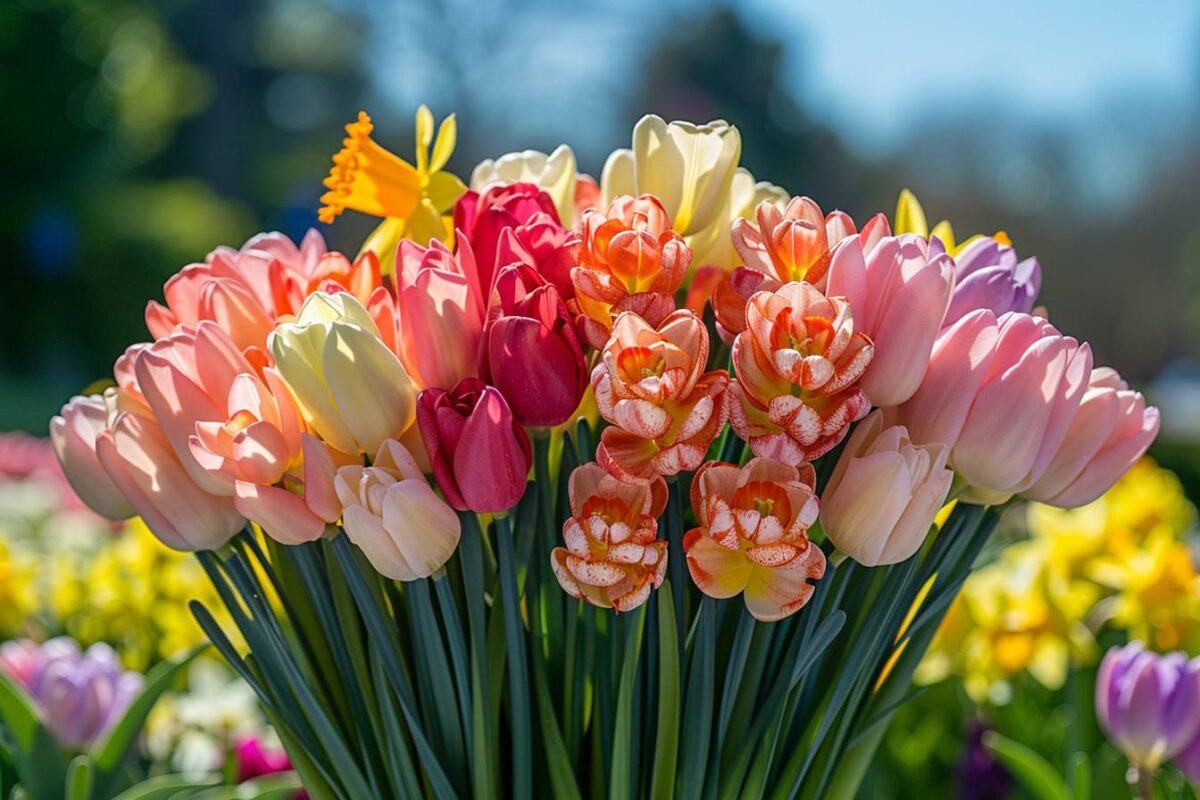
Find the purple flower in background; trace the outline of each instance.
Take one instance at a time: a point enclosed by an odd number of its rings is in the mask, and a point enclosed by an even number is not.
[[[959,788],[959,797],[963,800],[1003,800],[1010,796],[1014,785],[1012,777],[996,757],[983,743],[983,736],[989,729],[987,725],[979,721],[971,722],[967,732],[967,750],[958,766]]]
[[[0,669],[28,692],[52,735],[66,750],[86,749],[119,721],[145,682],[140,674],[123,669],[114,651],[106,644],[94,644],[84,652],[72,638],[60,637],[39,645],[29,640],[11,641],[0,646]]]
[[[1105,656],[1098,671],[1096,687],[1096,709],[1100,724],[1112,742],[1139,768],[1152,771],[1165,761],[1173,758],[1200,733],[1200,658],[1189,661],[1182,653],[1160,655],[1146,651],[1141,642],[1132,642],[1122,648],[1111,648]]]
[[[1199,734],[1172,759],[1174,765],[1194,784],[1200,787],[1200,734]]]
[[[946,328],[971,311],[982,308],[992,310],[997,316],[1010,311],[1028,313],[1032,310],[1042,282],[1040,266],[1036,258],[1019,261],[1016,252],[1006,241],[986,236],[980,236],[969,242],[958,254],[955,260],[956,283],[943,325]]]

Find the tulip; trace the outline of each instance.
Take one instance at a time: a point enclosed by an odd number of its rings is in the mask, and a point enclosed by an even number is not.
[[[409,581],[427,577],[440,569],[453,554],[459,541],[461,530],[458,516],[432,489],[410,452],[396,440],[388,440],[381,445],[370,466],[349,465],[339,468],[335,480],[336,494],[341,506],[343,525],[347,535],[364,553],[377,571],[394,580]]]
[[[524,224],[501,231],[497,249],[496,262],[499,268],[519,263],[530,266],[546,281],[553,284],[564,301],[572,301],[575,297],[575,290],[570,273],[579,263],[580,240],[578,235],[564,228],[547,214],[537,214]]]
[[[1115,371],[1108,368],[1099,368],[1092,371],[1088,387],[1063,441],[1038,481],[1021,494],[1026,498],[1065,508],[1087,505],[1102,495],[1143,456],[1159,431],[1160,417],[1157,407],[1147,407],[1143,395],[1131,390]]]
[[[644,194],[637,198],[622,196],[613,201],[606,213],[586,212],[580,222],[582,239],[579,251],[580,264],[571,273],[583,334],[593,347],[602,347],[612,327],[614,315],[632,310],[655,326],[675,309],[673,294],[684,277],[691,259],[691,252],[678,234],[671,230],[669,216],[657,198]]]
[[[944,324],[949,325],[975,309],[989,309],[998,316],[1011,311],[1026,313],[1031,312],[1041,286],[1041,269],[1036,257],[1018,261],[1015,251],[1007,242],[996,237],[980,236],[967,243],[955,257],[955,287]]]
[[[238,480],[234,484],[234,504],[239,513],[259,525],[268,536],[284,544],[293,545],[316,540],[325,534],[327,525],[336,522],[341,515],[341,505],[335,493],[335,474],[339,465],[359,462],[357,457],[335,451],[308,433],[302,433],[301,438],[302,463],[293,466],[275,482]]]
[[[903,426],[885,427],[882,413],[877,410],[861,422],[850,437],[827,484],[822,500],[821,519],[825,532],[838,549],[864,566],[898,563],[907,559],[919,549],[950,489],[954,472],[946,468],[948,449],[942,444],[915,445]]]
[[[109,389],[105,398],[110,420],[108,428],[96,437],[96,454],[107,475],[156,537],[170,548],[183,551],[216,549],[230,540],[246,524],[230,498],[213,494],[200,486],[181,462],[172,444],[150,410],[123,389]]]
[[[432,241],[427,249],[407,240],[400,242],[397,253],[397,285],[393,312],[395,333],[388,332],[388,324],[381,323],[385,341],[389,338],[412,380],[421,388],[452,386],[463,378],[476,376],[476,360],[485,312],[486,296],[469,244],[460,243],[458,253],[452,253],[440,242]],[[372,299],[372,303],[392,303],[390,295],[380,291]]]
[[[549,223],[562,227],[553,199],[531,182],[493,186],[481,195],[473,191],[466,192],[457,202],[454,208],[454,226],[459,233],[458,244],[460,250],[465,241],[473,252],[479,272],[480,284],[485,294],[489,292],[497,271],[507,263],[498,260],[500,239],[503,231],[524,226]]]
[[[790,283],[773,292],[756,292],[747,308],[747,330],[737,336],[732,349],[737,379],[730,388],[729,418],[737,435],[749,443],[755,454],[795,466],[816,458],[832,449],[844,436],[850,424],[869,411],[868,397],[857,384],[873,357],[874,345],[868,337],[856,330],[849,303],[841,298],[828,298],[809,283]]]
[[[687,243],[693,250],[692,271],[698,275],[699,269],[712,268],[724,276],[739,263],[730,235],[730,229],[736,220],[753,218],[760,203],[769,203],[781,209],[788,203],[789,195],[783,188],[765,181],[757,181],[748,170],[738,167],[734,174],[726,200],[716,218],[702,231],[687,238]]]
[[[546,192],[553,202],[558,218],[564,226],[570,227],[574,223],[577,186],[576,159],[572,149],[566,145],[560,145],[550,155],[531,150],[506,154],[494,160],[485,158],[473,170],[470,181],[470,190],[481,196],[497,186],[520,183],[532,184]]]
[[[571,515],[563,525],[564,547],[556,547],[551,554],[552,569],[564,591],[595,606],[613,609],[619,613],[637,609],[660,586],[666,575],[668,542],[657,537],[657,519],[666,506],[667,490],[664,480],[627,482],[616,479],[595,463],[587,463],[576,468],[571,474],[568,486]]]
[[[415,392],[404,366],[380,339],[380,332],[362,305],[349,293],[330,295],[318,293],[306,300],[295,322],[279,325],[273,334],[270,342],[278,370],[292,392],[304,420],[328,444],[342,453],[374,452],[384,440],[398,437],[410,426],[414,418]]]
[[[1183,653],[1160,655],[1146,651],[1141,643],[1134,641],[1123,647],[1112,647],[1102,660],[1096,680],[1096,713],[1101,726],[1112,741],[1138,769],[1152,772],[1163,763],[1179,754],[1200,733],[1200,658],[1189,661]]]
[[[757,621],[770,622],[785,618],[806,605],[815,587],[808,582],[823,577],[827,561],[823,552],[808,540],[807,531],[818,517],[818,503],[814,492],[815,474],[810,464],[799,468],[768,459],[753,458],[743,467],[721,462],[708,462],[697,472],[692,484],[692,504],[699,526],[685,534],[683,544],[691,577],[703,594],[722,600],[742,593],[748,611]]]
[[[954,262],[938,246],[912,234],[903,236],[883,238],[865,257],[861,243],[853,238],[838,246],[830,267],[827,295],[847,298],[852,309],[855,329],[870,337],[875,344],[874,356],[859,384],[875,406],[894,406],[908,400],[917,390],[925,374],[936,337],[941,328],[954,284]]]
[[[71,487],[86,505],[100,515],[112,520],[126,519],[134,515],[134,509],[103,469],[95,452],[96,439],[107,427],[107,410],[101,395],[74,396],[50,422],[50,435],[55,455]]]
[[[29,640],[11,641],[0,645],[0,668],[25,689],[50,733],[61,747],[69,751],[80,751],[90,748],[119,722],[144,685],[143,675],[125,671],[113,649],[104,643],[94,644],[83,652],[73,639],[59,637],[38,645]],[[12,664],[20,664],[20,669],[12,671]]]
[[[524,493],[532,458],[530,442],[523,429],[517,424],[503,395],[496,389],[477,379],[465,379],[448,391],[438,388],[426,389],[418,396],[417,419],[422,439],[429,454],[433,473],[449,504],[460,511],[470,510],[480,513],[502,512],[512,508]]]
[[[634,127],[632,150],[618,150],[611,154],[604,167],[601,180],[606,204],[623,195],[653,195],[661,201],[675,231],[684,236],[701,233],[714,223],[728,224],[728,218],[721,219],[722,207],[730,192],[741,151],[740,134],[736,128],[721,119],[702,125],[676,121],[668,124],[658,116],[646,115]]]
[[[626,312],[617,317],[611,337],[591,378],[599,413],[613,425],[603,431],[596,459],[614,474],[625,477],[647,479],[697,468],[703,461],[706,451],[726,420],[724,393],[730,379],[724,370],[704,371],[708,354],[708,334],[702,322],[691,311],[681,310],[670,315],[657,329],[636,314]]]
[[[515,264],[502,269],[497,278],[480,351],[480,372],[504,395],[517,421],[525,426],[550,427],[561,424],[573,414],[589,384],[589,375],[581,344],[566,306],[556,290],[527,265]]]

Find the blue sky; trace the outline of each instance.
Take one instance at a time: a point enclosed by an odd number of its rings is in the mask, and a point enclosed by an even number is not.
[[[1004,0],[1000,2],[913,0],[903,2],[756,0],[744,8],[748,20],[792,30],[802,39],[789,69],[806,97],[814,101],[809,110],[833,123],[863,150],[884,147],[899,135],[917,108],[935,108],[986,96],[1015,107],[1014,111],[1048,120],[1088,117],[1102,109],[1096,107],[1127,96],[1148,99],[1159,107],[1182,106],[1200,101],[1200,4],[1193,0],[1164,0],[1142,3],[1107,0]]]

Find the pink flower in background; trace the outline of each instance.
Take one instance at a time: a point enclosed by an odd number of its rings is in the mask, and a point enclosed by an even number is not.
[[[1100,497],[1145,454],[1158,432],[1161,418],[1158,409],[1147,405],[1142,394],[1131,390],[1116,372],[1109,368],[1097,368],[1092,371],[1088,387],[1063,441],[1038,480],[1021,494],[1026,498],[1066,508],[1084,505]]]
[[[458,383],[449,391],[438,388],[425,389],[417,399],[417,423],[431,462],[433,473],[449,504],[460,511],[470,510],[480,513],[502,512],[512,508],[525,492],[527,476],[532,464],[532,453],[528,436],[516,421],[502,393],[477,379],[469,378]]]
[[[533,267],[519,262],[501,269],[495,282],[479,355],[480,374],[504,395],[517,421],[523,425],[535,427],[551,427],[561,424],[573,414],[588,386],[589,374],[583,350],[570,314],[557,289],[541,277]]]
[[[667,491],[664,480],[626,482],[616,479],[594,462],[576,467],[569,478],[569,498],[571,515],[563,525],[564,547],[555,548],[550,556],[554,573],[564,591],[593,605],[624,612],[639,607],[664,580],[667,563],[667,542],[657,537],[657,519],[665,510]]]
[[[254,735],[243,735],[236,739],[233,746],[233,754],[237,768],[237,783],[242,783],[259,777],[291,771],[292,766],[285,750],[281,748],[270,748]]]
[[[946,499],[954,473],[945,467],[949,448],[942,444],[915,445],[902,426],[885,427],[882,412],[876,411],[861,422],[851,435],[826,486],[822,499],[821,518],[823,529],[839,550],[866,567],[905,561],[919,549]]]
[[[692,484],[692,504],[699,526],[685,534],[683,545],[691,578],[704,594],[720,599],[743,594],[746,607],[754,618],[766,622],[783,619],[804,606],[814,590],[810,581],[823,577],[827,561],[823,552],[809,541],[806,533],[818,518],[818,502],[814,492],[815,474],[810,464],[798,468],[768,459],[754,458],[743,467],[721,462],[708,462],[696,474]]]
[[[954,283],[954,263],[936,240],[932,246],[921,236],[884,237],[864,257],[864,248],[857,238],[848,239],[837,247],[830,266],[826,294],[832,297],[844,297],[852,308],[855,330],[871,338],[875,345],[874,356],[859,384],[875,406],[894,406],[913,396],[924,377],[935,340],[941,328]]]
[[[794,466],[816,458],[832,449],[844,436],[850,424],[868,413],[870,402],[858,384],[875,353],[871,339],[856,330],[850,306],[843,298],[828,298],[811,284],[792,282],[773,292],[756,292],[747,308],[747,328],[733,344],[733,358],[737,379],[730,387],[730,419],[736,434],[750,445],[755,454]]]

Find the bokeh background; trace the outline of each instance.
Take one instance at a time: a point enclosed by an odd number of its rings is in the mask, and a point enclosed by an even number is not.
[[[891,208],[901,185],[914,189],[933,219],[949,217],[959,232],[1006,230],[1022,255],[1038,254],[1045,273],[1044,303],[1061,326],[1091,341],[1100,357],[1140,384],[1161,389],[1169,429],[1200,426],[1195,394],[1200,333],[1200,8],[1191,0],[1138,4],[1012,0],[1006,4],[913,0],[901,4],[762,1],[733,5],[695,0],[650,5],[638,0],[569,4],[540,0],[376,2],[369,0],[10,0],[0,6],[0,104],[6,110],[0,160],[0,239],[5,284],[0,296],[0,429],[44,430],[44,421],[66,397],[106,374],[125,344],[143,338],[141,310],[169,275],[220,243],[235,245],[262,228],[300,236],[315,220],[320,182],[346,122],[362,107],[376,116],[380,138],[403,155],[411,152],[411,113],[420,102],[459,114],[460,143],[451,166],[465,176],[479,159],[516,149],[571,144],[583,168],[596,174],[610,149],[627,144],[632,123],[644,112],[699,121],[724,116],[743,131],[745,164],[756,174],[861,218]],[[354,251],[367,221],[344,220],[326,234],[338,245]]]

